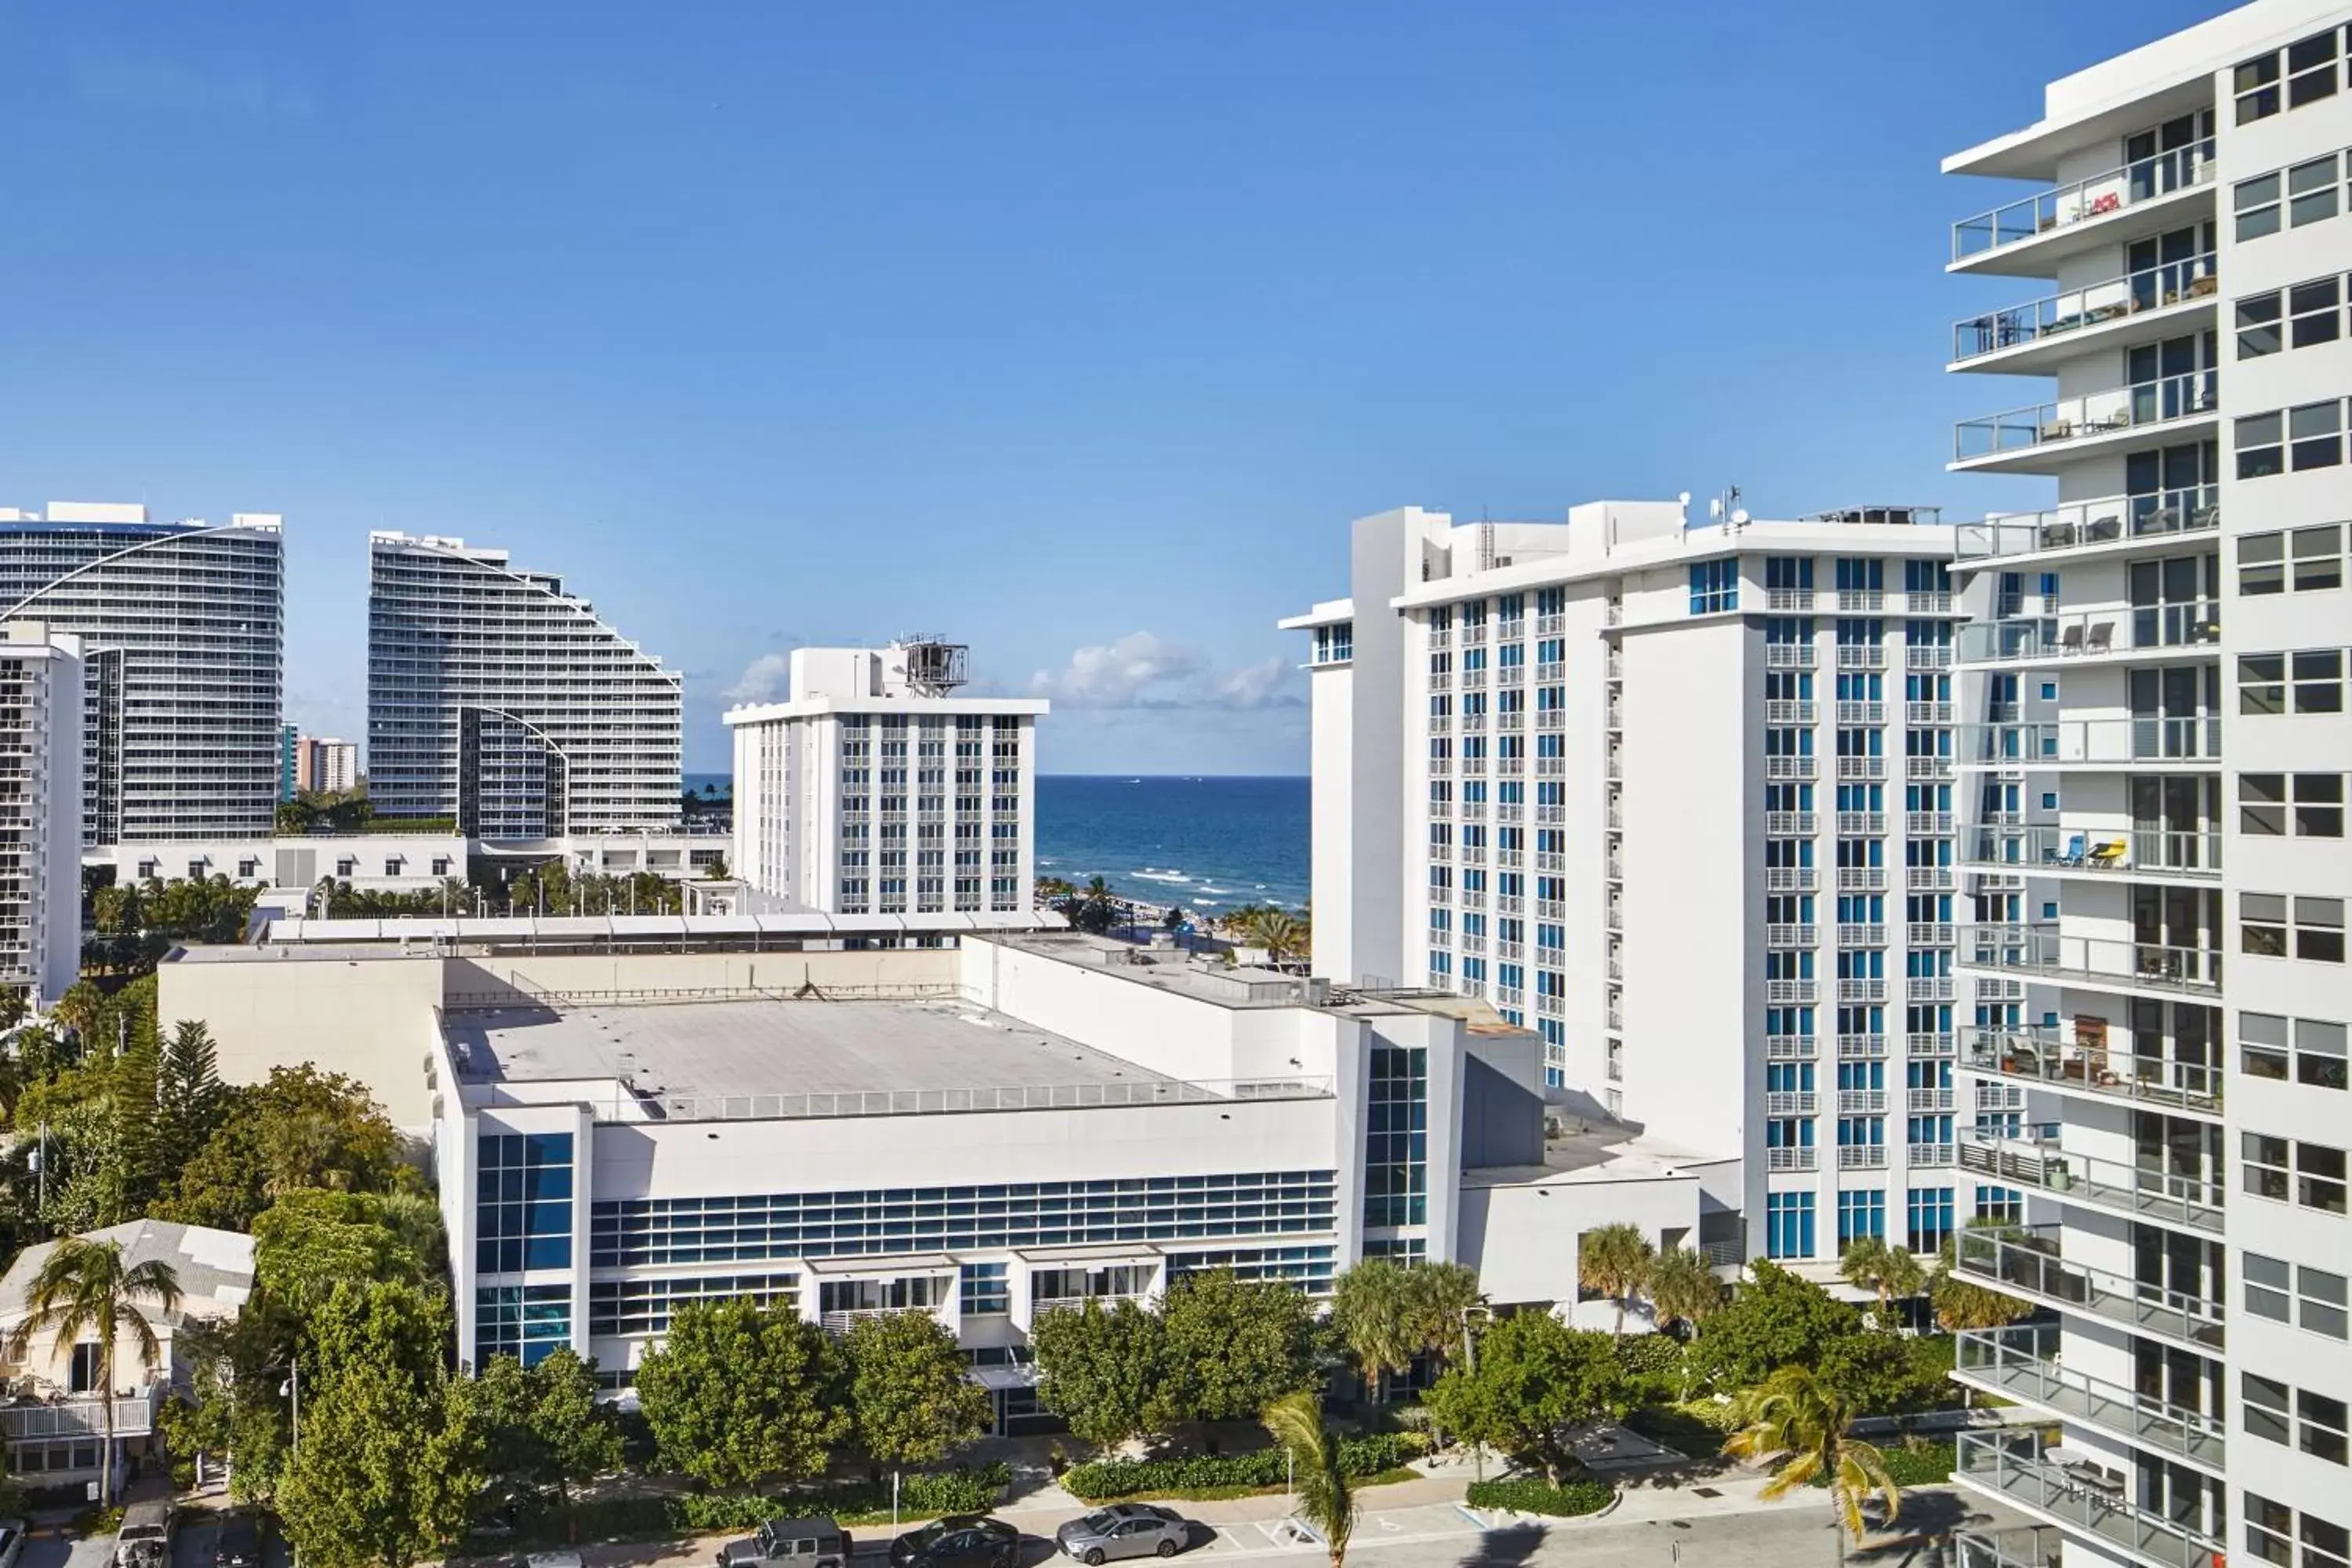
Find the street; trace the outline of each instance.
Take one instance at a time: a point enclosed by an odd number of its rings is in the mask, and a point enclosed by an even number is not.
[[[54,1532],[32,1535],[26,1542],[17,1568],[110,1568],[113,1543],[112,1537],[69,1542]],[[173,1568],[212,1568],[215,1531],[210,1511],[199,1509],[184,1510],[173,1547]],[[273,1538],[267,1542],[265,1568],[288,1568],[282,1543]]]

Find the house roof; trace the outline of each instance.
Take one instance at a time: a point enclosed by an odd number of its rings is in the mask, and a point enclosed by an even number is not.
[[[168,1313],[147,1312],[151,1321],[175,1326],[188,1320],[236,1315],[251,1294],[254,1278],[254,1244],[250,1236],[215,1228],[142,1219],[79,1234],[78,1240],[116,1243],[121,1247],[126,1269],[157,1258],[172,1266],[183,1295],[178,1310]],[[27,1293],[32,1281],[59,1243],[49,1242],[25,1248],[0,1278],[0,1325],[12,1325],[26,1316]]]

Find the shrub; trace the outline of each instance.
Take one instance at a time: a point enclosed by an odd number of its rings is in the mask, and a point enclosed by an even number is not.
[[[607,1498],[550,1510],[526,1526],[527,1540],[491,1549],[504,1552],[520,1545],[657,1539],[688,1532],[751,1531],[779,1514],[829,1513],[846,1525],[891,1517],[890,1487],[885,1482],[842,1482],[776,1495],[700,1493],[658,1497]],[[952,1513],[985,1512],[996,1506],[1011,1480],[1008,1466],[998,1464],[938,1472],[911,1472],[902,1475],[898,1500],[900,1516],[910,1519]]]
[[[1281,1449],[1269,1447],[1226,1455],[1200,1455],[1160,1460],[1105,1460],[1073,1466],[1062,1478],[1063,1488],[1087,1502],[1097,1502],[1132,1496],[1223,1489],[1277,1488],[1286,1482],[1285,1458]],[[1345,1438],[1340,1445],[1340,1461],[1349,1478],[1362,1478],[1398,1468],[1421,1453],[1425,1445],[1416,1433],[1387,1433]]]
[[[1682,1343],[1669,1334],[1653,1333],[1622,1336],[1615,1342],[1612,1351],[1617,1363],[1633,1386],[1636,1400],[1672,1400],[1681,1392],[1685,1376],[1685,1350]]]
[[[1956,1444],[1950,1439],[1927,1439],[1913,1437],[1897,1446],[1882,1447],[1890,1479],[1904,1488],[1948,1483],[1956,1465]],[[1826,1488],[1826,1478],[1816,1477],[1813,1485]]]
[[[1593,1513],[1608,1505],[1616,1493],[1607,1484],[1589,1477],[1573,1478],[1558,1487],[1537,1476],[1474,1481],[1467,1489],[1467,1502],[1473,1509],[1506,1510],[1570,1518]]]

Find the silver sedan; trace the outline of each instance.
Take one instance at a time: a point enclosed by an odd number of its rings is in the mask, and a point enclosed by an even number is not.
[[[1116,1504],[1063,1524],[1056,1532],[1057,1545],[1068,1557],[1092,1566],[1112,1560],[1144,1556],[1172,1557],[1190,1544],[1190,1523],[1171,1510],[1148,1504]]]

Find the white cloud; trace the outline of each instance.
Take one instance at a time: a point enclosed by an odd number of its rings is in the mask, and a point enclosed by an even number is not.
[[[782,653],[768,653],[754,658],[735,683],[720,693],[722,700],[731,702],[751,703],[776,700],[789,689],[789,656]]]
[[[1220,671],[1198,650],[1139,629],[1107,645],[1091,645],[1076,649],[1062,670],[1035,672],[1029,685],[1029,693],[1076,710],[1214,708],[1242,710],[1298,705],[1297,694],[1286,689],[1290,669],[1278,656],[1238,669]]]

